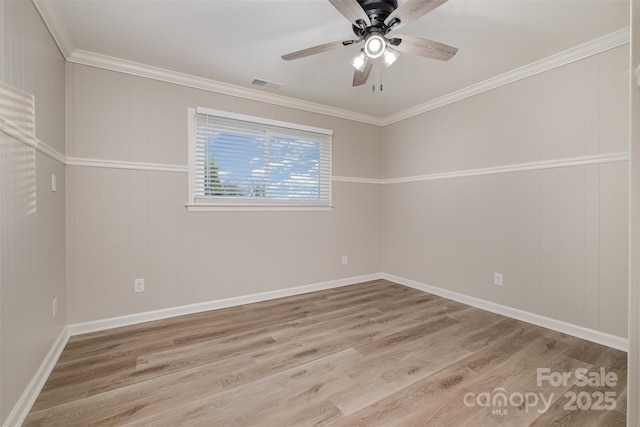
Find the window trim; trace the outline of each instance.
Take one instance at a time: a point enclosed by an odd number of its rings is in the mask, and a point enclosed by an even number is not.
[[[195,114],[203,114],[267,125],[287,128],[295,130],[311,132],[333,137],[333,130],[299,124],[213,109],[202,107],[190,107],[187,112],[188,130],[188,200],[186,206],[189,211],[197,212],[208,211],[328,211],[333,208],[332,201],[332,143],[330,142],[328,147],[329,163],[329,174],[328,178],[329,194],[329,203],[297,200],[268,201],[252,203],[248,202],[235,202],[231,199],[227,201],[212,201],[208,203],[196,202],[195,183],[196,169],[195,148]]]

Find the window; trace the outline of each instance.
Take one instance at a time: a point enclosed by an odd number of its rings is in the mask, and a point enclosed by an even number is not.
[[[331,143],[332,131],[328,130],[208,109],[200,107],[196,109],[189,109],[189,156],[190,210],[318,210],[331,208]]]

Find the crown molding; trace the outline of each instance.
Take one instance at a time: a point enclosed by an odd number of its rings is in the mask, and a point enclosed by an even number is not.
[[[630,28],[628,27],[566,50],[486,80],[403,111],[383,118],[380,125],[384,126],[395,123],[479,94],[502,86],[570,63],[629,43],[630,39]]]
[[[60,13],[52,1],[42,0],[32,0],[65,58],[70,62],[148,78],[245,99],[331,116],[383,127],[424,113],[505,85],[631,42],[630,41],[630,28],[628,27],[510,71],[400,112],[384,117],[378,117],[343,109],[243,87],[109,56],[87,51],[76,49]]]
[[[288,97],[229,84],[191,75],[86,51],[76,49],[67,59],[71,62],[158,80],[208,91],[242,98],[336,117],[379,126],[389,125],[499,87],[608,50],[629,43],[630,39],[630,27],[620,30],[577,46],[543,59],[470,86],[460,90],[389,116],[382,118]]]
[[[67,60],[75,50],[75,47],[67,28],[59,11],[52,0],[32,0],[32,2],[38,11],[61,52]]]
[[[76,48],[61,15],[54,2],[47,0],[32,0],[48,29],[66,60],[70,62],[124,73],[180,85],[246,99],[340,118],[379,126],[382,119],[378,117],[307,101],[252,89],[161,68],[87,51]]]
[[[76,49],[67,60],[73,63],[101,68],[189,87],[250,100],[321,114],[374,125],[380,125],[381,118],[334,107],[243,87],[183,73],[100,54]]]

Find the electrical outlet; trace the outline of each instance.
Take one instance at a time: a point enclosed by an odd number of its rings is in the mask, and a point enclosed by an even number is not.
[[[58,309],[57,302],[57,298],[54,298],[52,302],[52,316],[54,319],[57,315]]]
[[[501,273],[494,273],[494,285],[501,286],[503,286],[503,274]]]
[[[347,265],[348,263],[348,257],[347,255],[343,255],[342,258],[342,265]]]
[[[144,292],[145,290],[145,279],[141,278],[139,279],[135,279],[134,282],[134,292],[137,293]]]

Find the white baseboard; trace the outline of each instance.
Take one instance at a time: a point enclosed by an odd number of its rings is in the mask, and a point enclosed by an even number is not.
[[[627,352],[629,346],[628,339],[568,323],[536,314],[451,291],[400,277],[389,274],[383,273],[381,278],[406,286],[479,308],[485,310],[563,333],[623,351]]]
[[[264,301],[350,285],[373,280],[384,279],[400,284],[499,314],[597,343],[624,351],[628,351],[628,339],[572,324],[533,313],[440,288],[386,273],[375,273],[295,287],[187,305],[81,323],[71,324],[67,326],[69,336],[77,335],[174,317]]]
[[[628,351],[628,339],[597,331],[488,301],[385,273],[374,273],[278,290],[158,310],[82,323],[70,324],[63,329],[25,390],[4,423],[3,427],[18,426],[23,423],[52,371],[70,337],[76,335],[184,315],[264,301],[328,289],[341,287],[368,281],[383,279],[502,315],[624,351]]]
[[[55,341],[32,379],[27,386],[9,415],[3,424],[3,427],[18,426],[22,425],[55,366],[70,337],[67,326],[65,326]]]
[[[69,335],[71,336],[125,326],[190,314],[270,300],[279,298],[350,285],[373,280],[382,279],[383,273],[375,273],[366,275],[357,276],[295,287],[223,299],[151,311],[147,312],[68,325]]]

